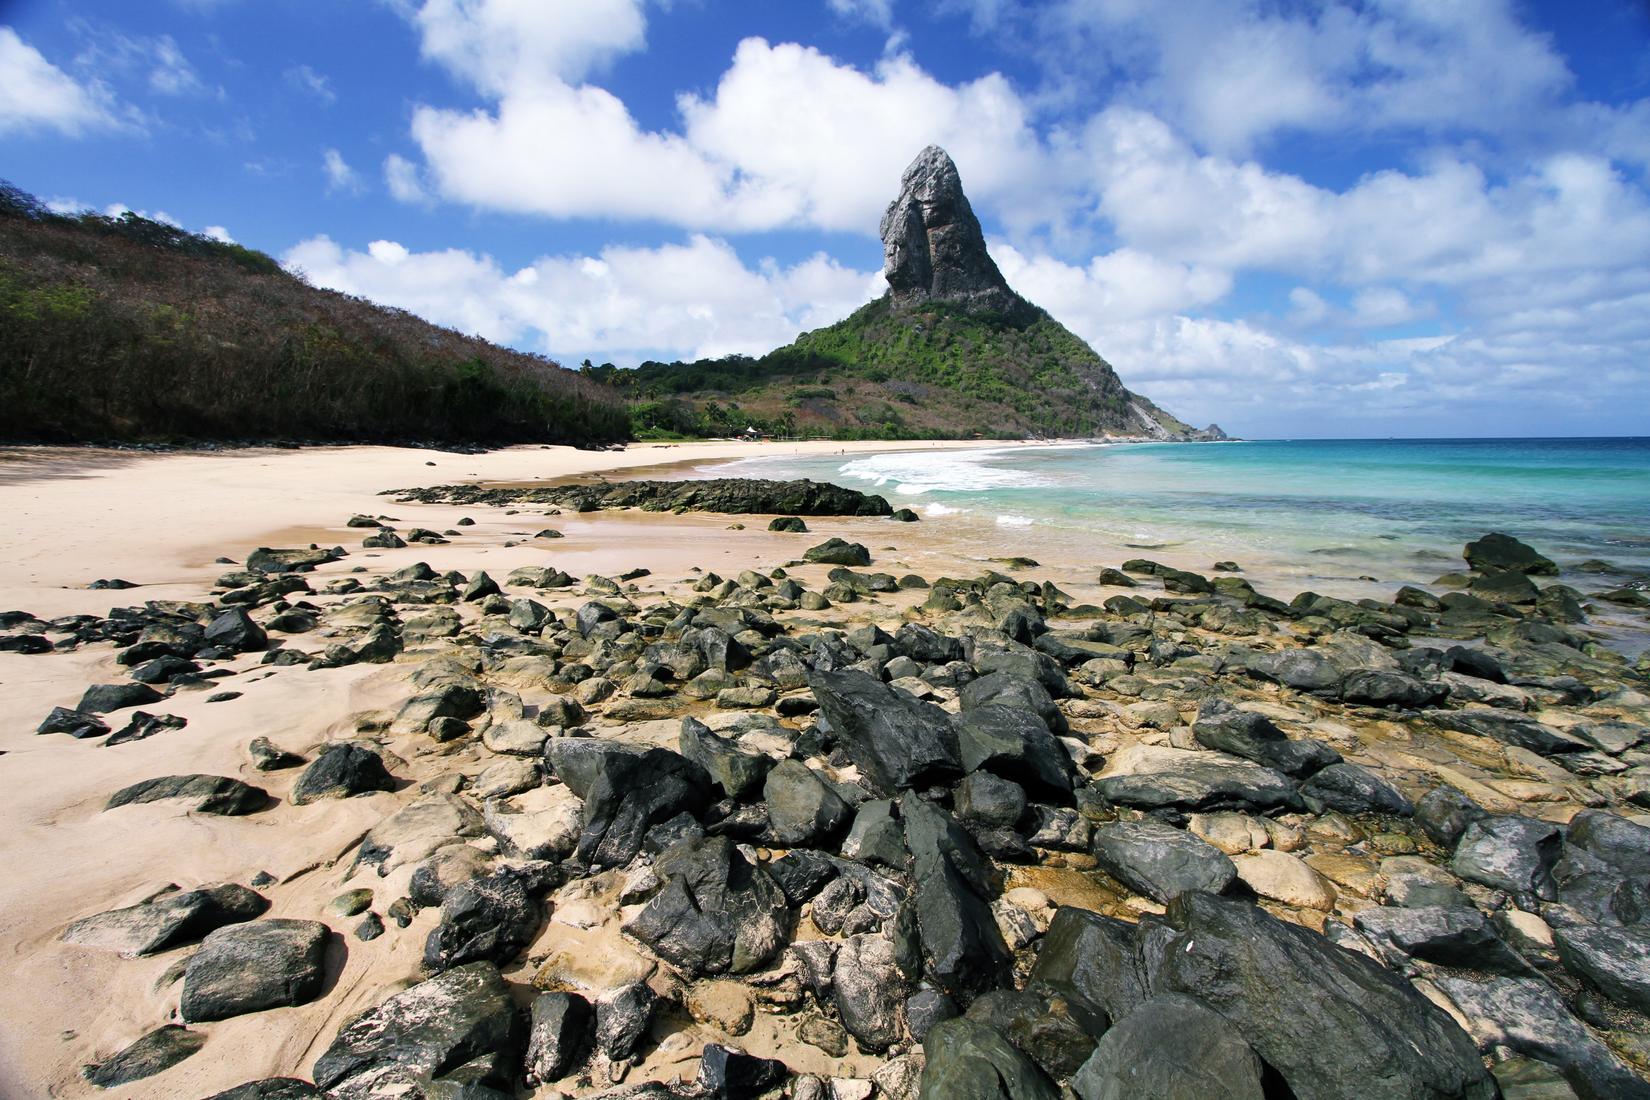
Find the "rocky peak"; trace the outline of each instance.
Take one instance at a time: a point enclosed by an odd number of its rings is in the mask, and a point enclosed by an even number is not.
[[[885,275],[895,305],[908,305],[939,299],[1012,317],[1036,311],[1009,288],[988,252],[981,227],[962,188],[957,168],[945,150],[932,144],[919,154],[903,174],[900,194],[888,207],[879,226],[886,257]]]

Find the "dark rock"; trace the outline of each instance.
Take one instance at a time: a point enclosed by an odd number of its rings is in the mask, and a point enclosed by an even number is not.
[[[894,636],[893,647],[899,654],[924,664],[940,664],[963,659],[963,647],[957,639],[948,637],[918,623],[904,623]]]
[[[347,1023],[312,1067],[316,1085],[338,1100],[363,1100],[383,1093],[377,1090],[403,1082],[426,1085],[452,1072],[453,1080],[512,1087],[519,1063],[520,1022],[507,986],[492,963],[475,963],[445,972],[395,994]]]
[[[891,796],[905,790],[948,782],[962,775],[955,735],[948,714],[936,707],[894,690],[863,671],[852,669],[837,672],[815,671],[808,682],[830,726],[855,764],[880,795]]]
[[[587,786],[566,778],[563,761],[572,759],[569,754],[559,755],[547,745],[547,755],[555,759],[555,770],[583,799],[583,828],[576,851],[579,860],[593,867],[623,866],[638,854],[647,830],[684,812],[698,814],[710,803],[710,778],[702,768],[676,753],[655,747],[639,752],[604,749],[588,756],[592,779]]]
[[[1339,693],[1345,674],[1328,658],[1314,650],[1302,648],[1293,648],[1253,656],[1245,666],[1251,674],[1302,691],[1327,695]]]
[[[907,792],[899,802],[907,847],[912,855],[913,896],[924,961],[931,980],[962,1003],[1005,980],[1012,960],[989,908],[992,895],[991,867],[970,838],[945,811]]]
[[[597,1050],[613,1062],[627,1059],[637,1052],[651,1025],[657,1004],[657,996],[645,981],[636,981],[611,992],[596,1002],[595,1046]]]
[[[1059,1091],[1029,1057],[1021,1052],[993,1028],[962,1016],[934,1026],[924,1043],[925,1063],[918,1100],[1058,1100]]]
[[[163,655],[134,668],[130,675],[134,681],[151,685],[168,683],[181,674],[201,672],[201,666],[185,658],[169,655]]]
[[[1300,791],[1302,798],[1313,811],[1320,814],[1332,810],[1351,814],[1374,813],[1402,816],[1413,815],[1415,807],[1401,792],[1367,769],[1352,763],[1342,762],[1323,768],[1302,784]]]
[[[1102,869],[1137,892],[1164,903],[1185,891],[1223,892],[1237,875],[1232,861],[1218,849],[1190,833],[1152,821],[1116,822],[1096,827],[1093,837],[1094,853]]]
[[[105,748],[145,739],[164,731],[184,728],[188,723],[183,717],[175,715],[155,715],[139,710],[133,712],[127,724],[120,729],[112,733],[104,743]]]
[[[466,505],[555,505],[583,512],[606,508],[639,508],[645,511],[697,511],[743,514],[819,516],[888,516],[892,510],[884,498],[829,484],[805,479],[786,481],[729,478],[667,481],[628,481],[556,486],[536,486],[498,489],[471,483],[400,491],[398,499],[411,502]]]
[[[1341,695],[1345,702],[1382,707],[1418,708],[1436,703],[1447,696],[1449,690],[1441,683],[1424,681],[1407,673],[1386,669],[1360,669],[1348,674],[1342,686]]]
[[[866,1051],[883,1051],[899,1040],[903,1029],[903,1007],[907,988],[892,941],[880,935],[862,934],[846,938],[837,950],[832,971],[833,998],[843,1026]]]
[[[237,652],[250,652],[264,650],[268,643],[267,634],[241,608],[233,607],[217,615],[205,629],[203,640],[206,645],[220,647]]]
[[[1310,739],[1291,741],[1284,732],[1263,715],[1239,708],[1219,698],[1209,698],[1202,703],[1192,728],[1195,739],[1206,747],[1239,756],[1292,776],[1308,775],[1324,767],[1341,762],[1340,755],[1322,742]]]
[[[749,972],[762,966],[784,949],[792,919],[786,895],[765,871],[748,863],[728,837],[681,841],[657,857],[653,867],[664,885],[638,914],[624,925],[625,931],[679,969],[695,976]]]
[[[936,1024],[954,1018],[960,1014],[955,1002],[941,990],[925,986],[908,997],[905,1003],[905,1012],[907,1027],[913,1039],[921,1043]]]
[[[1461,836],[1451,862],[1451,870],[1461,878],[1520,896],[1552,900],[1557,896],[1552,871],[1562,852],[1562,833],[1558,827],[1550,823],[1515,815],[1485,817],[1471,822]]]
[[[1650,937],[1639,927],[1594,927],[1578,925],[1555,927],[1554,934],[1559,955],[1567,969],[1586,980],[1610,998],[1639,1012],[1650,1012]]]
[[[1245,902],[1188,892],[1170,903],[1168,918],[1176,934],[1162,945],[1152,983],[1157,991],[1184,993],[1224,1016],[1300,1100],[1456,1098],[1491,1100],[1496,1092],[1469,1037],[1443,1012],[1397,975],[1359,954],[1337,947],[1317,933],[1277,919]]]
[[[362,745],[346,742],[330,744],[302,772],[293,788],[292,801],[299,806],[324,798],[340,798],[378,791],[392,791],[397,786],[378,753]]]
[[[774,518],[769,524],[767,529],[774,532],[797,533],[806,533],[808,529],[805,523],[800,517],[792,516]]]
[[[309,1082],[294,1078],[278,1077],[252,1081],[212,1095],[205,1100],[326,1100],[325,1095]]]
[[[1560,1068],[1579,1096],[1591,1100],[1645,1100],[1650,1097],[1650,1086],[1621,1062],[1565,1006],[1556,989],[1541,979],[1496,977],[1484,982],[1451,976],[1438,976],[1434,981],[1468,1020],[1474,1036],[1483,1049],[1503,1048],[1544,1060]]]
[[[837,876],[837,869],[830,859],[820,854],[803,849],[790,852],[766,865],[765,870],[782,891],[791,906],[799,907],[811,899],[828,883]]]
[[[717,1044],[706,1044],[702,1051],[697,1086],[705,1095],[723,1100],[753,1100],[782,1084],[790,1074],[788,1068],[778,1060],[754,1056]]]
[[[1442,728],[1483,736],[1545,755],[1587,751],[1591,746],[1580,739],[1547,726],[1518,712],[1487,708],[1472,707],[1460,710],[1433,710],[1426,712],[1425,717]]]
[[[1566,828],[1566,837],[1569,843],[1587,852],[1621,873],[1640,876],[1650,875],[1650,829],[1614,814],[1597,810],[1584,810],[1573,817]]]
[[[318,548],[300,549],[276,549],[259,547],[246,558],[245,569],[256,572],[274,574],[306,571],[338,559],[344,555],[337,549],[323,550]]]
[[[78,739],[85,739],[101,736],[109,731],[109,726],[101,719],[94,715],[59,706],[53,709],[37,728],[36,733],[41,734],[65,733]]]
[[[1147,1001],[1102,1036],[1093,1053],[1071,1080],[1072,1091],[1083,1100],[1129,1100],[1135,1098],[1158,1100],[1264,1100],[1262,1062],[1236,1028],[1223,1017],[1189,997],[1170,994]]]
[[[1244,809],[1261,811],[1299,806],[1298,785],[1281,773],[1254,763],[1223,763],[1196,759],[1193,753],[1188,758],[1161,770],[1108,777],[1095,781],[1093,788],[1111,802],[1148,810],[1172,808],[1186,810]]]
[[[422,962],[428,972],[439,972],[482,960],[501,965],[512,960],[530,943],[544,920],[543,905],[530,893],[528,878],[511,867],[487,876],[466,881],[447,891],[442,901],[440,924],[428,934]]]
[[[268,907],[268,902],[255,891],[233,883],[182,891],[173,889],[134,906],[108,911],[73,921],[61,936],[65,943],[113,949],[127,956],[142,956],[190,943],[225,925],[257,919]]]
[[[1491,603],[1518,604],[1527,605],[1536,603],[1541,591],[1527,576],[1519,572],[1499,570],[1475,576],[1469,582],[1468,587],[1472,594]]]
[[[1482,572],[1505,571],[1536,575],[1557,575],[1559,571],[1555,563],[1541,555],[1528,545],[1513,537],[1502,533],[1492,533],[1466,544],[1462,553],[1470,568]]]
[[[163,701],[165,696],[146,683],[124,683],[95,685],[88,688],[74,709],[83,714],[102,714],[130,707],[148,705]]]
[[[589,1002],[582,996],[568,992],[542,993],[534,1000],[531,1009],[531,1023],[526,1055],[526,1076],[529,1084],[547,1084],[560,1079],[578,1068],[587,1056],[593,1039],[593,1011]]]
[[[324,981],[327,947],[332,935],[326,925],[309,920],[271,919],[221,927],[205,937],[199,950],[190,959],[184,971],[181,1014],[186,1021],[213,1021],[262,1010],[306,1003],[319,995]]]
[[[885,273],[893,303],[900,306],[919,306],[934,299],[952,302],[970,309],[1025,322],[1035,318],[1039,312],[1010,289],[989,255],[981,227],[964,193],[955,164],[942,148],[932,145],[924,149],[902,174],[900,194],[884,212],[879,228],[885,255]]]
[[[893,801],[884,799],[874,799],[862,803],[857,809],[853,823],[842,847],[842,854],[848,858],[864,863],[880,863],[897,871],[903,871],[910,860],[905,844],[902,825],[894,815]]]
[[[1441,785],[1428,792],[1416,805],[1415,820],[1433,841],[1452,850],[1469,824],[1486,816],[1485,812],[1456,788]]]
[[[249,743],[248,752],[254,767],[261,771],[271,771],[284,770],[299,766],[305,759],[300,755],[278,748],[266,737],[258,737]]]
[[[743,799],[758,792],[774,762],[765,755],[744,752],[732,741],[719,736],[698,720],[690,717],[683,719],[679,737],[680,750],[683,756],[703,768],[730,798]]]
[[[957,786],[954,797],[954,804],[957,816],[964,824],[991,827],[1013,827],[1025,814],[1027,799],[1024,789],[1018,784],[985,771],[976,771],[966,776]]]
[[[1115,1020],[1128,1015],[1150,995],[1148,977],[1138,958],[1136,935],[1143,927],[1071,906],[1059,907],[1043,939],[1027,987],[1055,991]]]
[[[1476,909],[1463,907],[1422,906],[1409,908],[1377,907],[1360,911],[1354,919],[1355,926],[1368,937],[1389,944],[1405,955],[1438,965],[1518,976],[1532,973],[1529,964],[1506,944],[1486,917]]]
[[[159,1074],[194,1054],[207,1042],[205,1033],[190,1030],[178,1025],[164,1025],[136,1040],[118,1053],[98,1064],[83,1067],[84,1078],[97,1088],[113,1088]]]
[[[1062,801],[1068,800],[1072,787],[1070,758],[1042,718],[1031,710],[998,704],[987,704],[962,710],[953,719],[959,756],[964,770],[972,772],[984,769]]]
[[[175,799],[189,802],[187,809],[197,812],[233,816],[257,812],[269,804],[268,792],[229,777],[194,774],[160,777],[135,783],[114,793],[105,806],[105,811],[127,805]]]
[[[767,775],[763,790],[772,834],[781,845],[789,847],[815,846],[837,834],[848,820],[851,812],[847,804],[827,782],[801,762],[787,759],[774,766]]]
[[[845,566],[869,566],[872,560],[869,551],[863,544],[851,543],[837,537],[833,537],[824,542],[808,549],[804,553],[804,559],[809,562]]]
[[[919,521],[920,517],[916,512],[909,508],[901,508],[894,511],[889,518],[896,521],[909,523]]]
[[[989,992],[975,1001],[968,1010],[968,1018],[992,1027],[1027,1055],[1053,1080],[1065,1080],[1075,1073],[1091,1055],[1095,1046],[1095,1037],[1104,1033],[1109,1025],[1104,1013],[1077,1009],[1063,997],[1039,991],[1006,989]]]

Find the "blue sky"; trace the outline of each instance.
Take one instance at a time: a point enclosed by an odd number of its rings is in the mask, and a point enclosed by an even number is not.
[[[569,363],[761,352],[847,313],[882,289],[876,225],[906,163],[929,141],[951,151],[1009,282],[1090,341],[1134,387],[1185,418],[1253,436],[1650,434],[1650,8],[1627,0],[1538,5],[1491,0],[1334,3],[1105,0],[380,0],[319,4],[298,0],[0,0],[0,175],[62,207],[131,208],[268,251],[312,280]]]

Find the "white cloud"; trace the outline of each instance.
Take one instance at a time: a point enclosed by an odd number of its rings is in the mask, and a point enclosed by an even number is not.
[[[149,92],[164,96],[196,95],[207,91],[205,84],[171,35],[145,36],[128,35],[108,26],[77,18],[69,25],[86,44],[75,60],[75,67],[100,79],[142,80]]]
[[[420,4],[402,3],[403,10],[421,33],[421,52],[482,91],[496,95],[519,94],[575,81],[644,44],[646,23],[641,0],[425,0]]]
[[[201,230],[202,235],[225,244],[233,244],[237,242],[226,228],[220,225],[210,225]]]
[[[421,182],[417,166],[402,156],[391,153],[383,162],[383,173],[386,186],[392,197],[401,202],[413,204],[427,204],[430,200]]]
[[[632,363],[654,355],[700,357],[732,353],[759,354],[791,340],[800,332],[838,319],[873,296],[881,277],[847,268],[821,254],[786,268],[767,260],[748,268],[727,243],[697,234],[684,243],[650,248],[610,247],[595,256],[548,256],[509,272],[490,257],[456,249],[416,253],[393,241],[375,241],[363,252],[346,250],[325,236],[304,241],[282,257],[288,269],[301,270],[312,283],[410,310],[432,321],[501,342],[529,346],[570,362],[586,355]]]
[[[1230,291],[1233,282],[1230,273],[1206,267],[1164,261],[1126,247],[1093,259],[1086,267],[1073,266],[1047,256],[1027,256],[1004,241],[992,241],[991,251],[1010,286],[1080,332],[1084,326],[1097,332],[1105,326],[1199,308],[1218,301]]]
[[[302,64],[286,69],[283,77],[289,85],[322,103],[329,106],[335,102],[337,97],[331,86],[329,78],[307,64]]]
[[[0,135],[50,129],[74,136],[93,130],[113,128],[119,125],[112,99],[106,89],[94,82],[80,83],[52,64],[37,50],[23,41],[11,27],[0,26]]]
[[[844,18],[866,23],[883,30],[891,30],[893,25],[893,0],[827,0],[827,6],[834,13]]]
[[[326,177],[328,193],[358,193],[363,189],[363,185],[358,175],[337,149],[329,148],[323,152],[322,165]]]

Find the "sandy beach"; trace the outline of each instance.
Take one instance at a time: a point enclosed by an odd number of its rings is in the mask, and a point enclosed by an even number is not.
[[[345,1022],[418,979],[423,942],[441,918],[437,907],[410,912],[408,925],[364,941],[332,902],[349,889],[370,888],[374,915],[407,893],[417,858],[390,859],[385,875],[354,866],[364,836],[407,805],[482,783],[489,767],[514,760],[471,736],[443,742],[395,718],[415,689],[410,677],[477,652],[466,631],[488,629],[474,603],[456,604],[450,631],[426,626],[447,611],[400,605],[405,650],[394,663],[266,664],[256,651],[212,663],[226,674],[205,690],[179,690],[152,709],[186,720],[184,727],[112,747],[34,731],[52,707],[74,707],[87,685],[124,682],[129,671],[106,642],[44,654],[0,653],[0,776],[8,796],[0,805],[0,941],[11,958],[8,1010],[0,1016],[0,1096],[202,1097],[263,1076],[305,1076]],[[303,574],[313,591],[289,597],[316,606],[320,629],[270,639],[313,656],[334,640],[359,641],[333,620],[357,581],[370,587],[415,562],[501,582],[516,569],[555,566],[577,579],[646,570],[616,597],[640,607],[693,602],[700,569],[725,577],[782,567],[809,592],[830,588],[829,564],[797,564],[803,550],[833,535],[868,547],[879,572],[974,577],[1023,546],[1024,533],[940,522],[892,523],[886,518],[808,517],[808,535],[768,532],[767,517],[403,504],[382,491],[452,483],[527,484],[640,470],[668,478],[753,452],[754,444],[714,443],[595,452],[523,447],[476,455],[370,447],[167,454],[40,449],[0,453],[0,607],[52,619],[159,601],[210,601],[216,580],[259,547],[345,546],[348,555]],[[322,991],[308,1002],[189,1026],[206,1037],[203,1051],[154,1076],[101,1092],[81,1072],[178,1016],[179,978],[192,946],[135,958],[61,939],[71,921],[150,898],[173,883],[185,889],[218,882],[258,883],[272,918],[325,921],[332,930]],[[799,1015],[761,1008],[735,1028],[715,1008],[717,996],[749,997],[739,982],[685,984],[619,931],[624,872],[618,868],[566,883],[530,946],[502,968],[523,1005],[536,986],[598,995],[643,976],[671,1002],[654,1023],[655,1043],[619,1074],[625,1081],[691,1079],[708,1040],[783,1059],[793,1072],[865,1080],[889,1063],[854,1044],[833,1055],[797,1034]],[[1231,688],[1258,712],[1387,774],[1411,799],[1446,781],[1488,810],[1562,823],[1638,789],[1622,778],[1589,783],[1537,756],[1470,732],[1415,731],[1382,711],[1358,711],[1275,686]],[[1182,645],[1238,634],[1257,645],[1321,639],[1333,624],[1298,633],[1227,609],[1228,619],[1174,620],[1168,663],[1142,681],[1110,657],[1092,662],[1079,697],[1062,701],[1076,752],[1110,777],[1193,747],[1183,679],[1219,666]],[[1266,896],[1268,911],[1314,928],[1379,903],[1384,857],[1418,850],[1408,834],[1376,845],[1362,832],[1301,818],[1256,842],[1301,852],[1316,894]],[[311,761],[332,742],[362,740],[383,756],[396,789],[294,805],[295,770],[260,772],[247,755],[256,737]],[[1019,896],[1137,916],[1163,906],[1088,874],[1093,858],[1073,851],[1005,870]],[[243,817],[184,811],[171,801],[103,810],[110,793],[144,778],[195,773],[236,778],[269,790],[275,804]],[[675,749],[679,719],[688,712],[737,731],[740,712],[678,697],[657,703],[638,694],[592,706],[595,735]],[[1561,731],[1642,716],[1644,696],[1628,691],[1584,709],[1559,694],[1499,685],[1479,698],[1528,710]],[[783,621],[791,631],[874,623],[894,632],[929,594],[902,588]],[[1096,568],[1121,558],[1098,546],[1092,559],[1049,561],[1014,576],[1055,583],[1073,603],[1097,603],[1130,590],[1096,583]],[[447,534],[447,544],[366,550],[355,514]],[[487,681],[530,709],[555,703],[549,685],[517,670]],[[526,594],[565,617],[606,588],[576,585]],[[551,815],[568,788],[543,786],[519,795],[529,810]],[[791,444],[819,452],[897,450],[885,444]],[[991,631],[985,605],[974,599],[956,622]],[[1288,601],[1287,577],[1254,574],[1256,588]],[[560,1093],[585,1096],[612,1082],[564,1081]],[[115,577],[139,586],[115,592],[86,585]],[[957,692],[944,688],[934,697],[955,711]],[[1184,549],[1186,567],[1208,567],[1193,548]],[[498,845],[483,835],[470,843],[488,856]],[[1118,647],[1067,654],[1071,664]],[[822,935],[804,919],[796,940]]]

